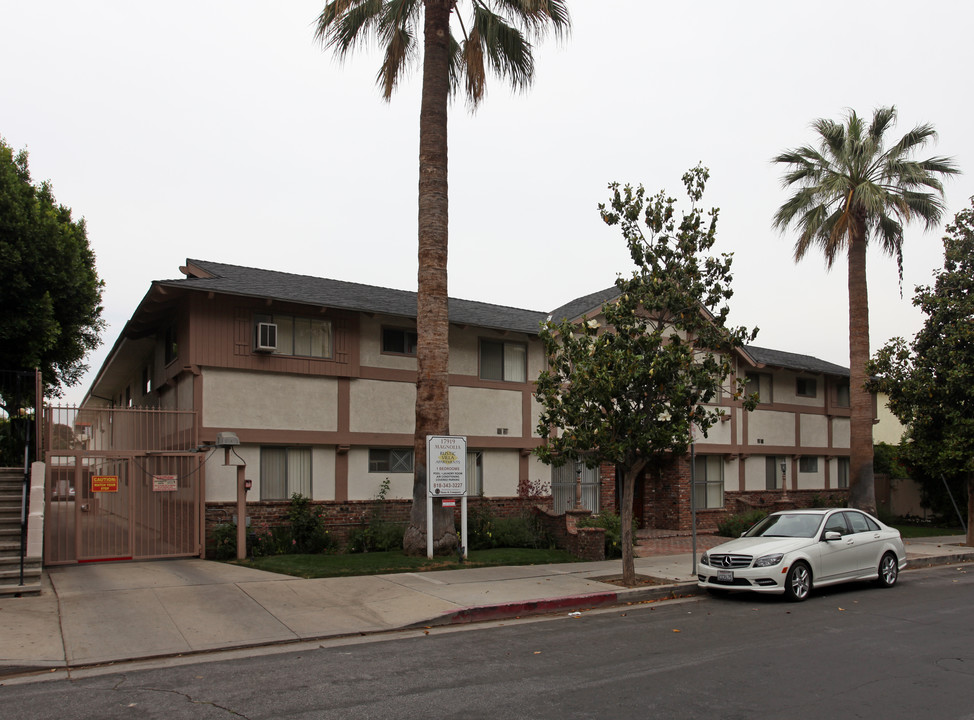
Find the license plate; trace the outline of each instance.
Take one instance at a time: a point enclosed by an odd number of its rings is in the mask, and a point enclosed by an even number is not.
[[[718,570],[717,574],[717,578],[718,582],[727,582],[729,583],[734,581],[734,575],[733,571],[727,570]]]

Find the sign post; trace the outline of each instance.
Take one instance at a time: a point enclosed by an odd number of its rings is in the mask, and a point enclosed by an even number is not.
[[[466,446],[466,436],[427,436],[427,556],[433,558],[433,497],[446,498],[461,498],[461,541],[464,559],[467,555]]]

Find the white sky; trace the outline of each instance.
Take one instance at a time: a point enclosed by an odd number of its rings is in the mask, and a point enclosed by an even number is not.
[[[536,50],[536,82],[527,94],[514,95],[495,78],[475,116],[458,102],[450,118],[450,295],[543,311],[609,285],[632,265],[618,229],[603,225],[596,210],[612,180],[682,197],[681,174],[700,160],[712,170],[704,205],[721,207],[717,251],[736,253],[732,321],[760,328],[757,344],[848,365],[846,263],[826,274],[820,252],[793,264],[793,232],[783,237],[771,229],[772,214],[787,196],[771,156],[814,140],[809,124],[815,117],[841,118],[849,107],[868,117],[880,105],[896,104],[900,115],[896,138],[923,121],[935,124],[941,139],[922,155],[950,155],[969,173],[947,182],[945,225],[974,193],[974,139],[969,75],[974,65],[974,4],[960,0],[852,2],[573,0],[573,33],[567,42],[544,41]],[[14,149],[28,148],[33,178],[52,180],[57,200],[85,218],[99,273],[106,283],[104,346],[88,360],[94,372],[154,279],[174,278],[187,257],[415,290],[419,71],[385,104],[373,82],[381,58],[374,49],[356,54],[342,67],[313,41],[313,24],[325,0],[172,0],[164,4],[125,0],[0,0],[0,133]],[[942,229],[908,228],[905,249],[904,299],[899,297],[895,263],[874,252],[869,258],[872,350],[894,335],[912,336],[924,318],[911,304],[914,287],[942,265]],[[91,375],[65,399],[80,402]]]

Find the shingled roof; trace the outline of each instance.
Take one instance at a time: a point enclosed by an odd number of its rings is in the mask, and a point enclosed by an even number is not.
[[[188,259],[183,271],[188,276],[183,279],[156,281],[157,285],[250,297],[269,298],[276,300],[355,311],[386,314],[401,317],[416,318],[417,294],[413,292],[330,279],[200,260]],[[469,325],[507,331],[514,331],[537,335],[547,313],[466,300],[450,298],[448,308],[450,322],[461,325]]]
[[[848,377],[850,373],[848,368],[815,358],[811,356],[747,345],[743,349],[759,364],[792,370]]]

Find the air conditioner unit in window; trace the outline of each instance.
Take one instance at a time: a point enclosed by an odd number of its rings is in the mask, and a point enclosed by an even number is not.
[[[273,352],[277,350],[277,326],[275,323],[259,322],[256,329],[256,343],[255,350],[259,352]]]

